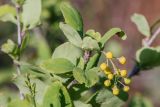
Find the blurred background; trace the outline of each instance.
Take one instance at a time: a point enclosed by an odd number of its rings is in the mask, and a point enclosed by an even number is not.
[[[94,29],[99,32],[103,35],[106,31],[113,27],[119,27],[125,31],[128,36],[127,41],[122,41],[116,37],[111,39],[106,45],[105,50],[111,50],[115,52],[117,56],[122,55],[126,56],[128,61],[126,68],[129,70],[131,70],[134,64],[136,50],[140,48],[142,43],[143,36],[139,33],[135,25],[131,22],[130,17],[135,13],[140,13],[145,15],[150,25],[151,25],[160,18],[160,11],[159,0],[100,0],[42,0],[43,9],[42,14],[42,24],[31,33],[31,41],[24,54],[25,58],[21,58],[28,61],[32,63],[40,59],[37,58],[46,58],[48,54],[52,54],[55,48],[66,40],[63,35],[58,26],[59,22],[64,20],[63,19],[62,15],[59,9],[60,1],[69,1],[73,6],[79,10],[83,18],[85,31],[89,29]],[[160,86],[159,84],[160,80],[160,68],[156,68],[151,71],[144,71],[140,73],[140,75],[133,77],[130,94],[130,97],[134,96],[137,93],[139,93],[149,99],[150,99],[154,106],[155,107],[160,107],[160,101],[159,103],[160,95],[160,90],[159,92]],[[12,86],[10,84],[12,73],[15,69],[12,64],[12,60],[5,54],[0,51],[0,96],[1,94],[1,90]],[[16,27],[13,23],[8,23],[0,22],[0,44],[1,46],[9,37],[16,41]],[[7,4],[5,3],[10,3],[10,0],[0,0],[0,5]],[[160,36],[158,41],[157,39],[153,45],[157,45],[160,41]],[[45,54],[43,53],[46,48],[48,48]],[[37,43],[39,44],[37,47]]]

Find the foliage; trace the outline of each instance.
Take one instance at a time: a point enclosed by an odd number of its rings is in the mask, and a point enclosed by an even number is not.
[[[51,50],[47,43],[43,37],[43,33],[41,32],[40,23],[44,23],[41,20],[41,16],[44,12],[41,0],[22,0],[24,1],[16,0],[12,0],[14,6],[9,5],[5,5],[0,7],[0,20],[6,22],[10,22],[17,25],[17,42],[12,41],[14,40],[9,39],[1,46],[1,50],[5,53],[10,56],[16,68],[17,74],[14,70],[13,78],[9,75],[10,76],[5,78],[11,78],[14,85],[17,89],[20,96],[15,98],[11,97],[7,102],[5,99],[6,104],[5,107],[18,107],[23,105],[25,107],[80,107],[82,106],[87,107],[91,107],[95,104],[101,107],[120,107],[126,102],[128,98],[128,94],[126,93],[130,88],[121,90],[122,86],[123,88],[130,83],[130,78],[127,77],[127,70],[121,70],[115,66],[115,64],[111,61],[116,58],[120,64],[125,64],[126,60],[124,56],[120,57],[116,57],[110,52],[105,53],[103,50],[107,41],[112,37],[116,35],[123,40],[127,39],[127,35],[119,28],[112,28],[103,35],[103,36],[98,32],[92,29],[90,29],[85,32],[84,31],[83,21],[80,13],[67,2],[62,2],[58,5],[64,18],[65,22],[60,22],[59,27],[63,33],[67,40],[66,42],[57,47],[51,56]],[[137,64],[140,69],[147,69],[155,67],[160,65],[159,59],[160,57],[160,51],[158,47],[148,47],[145,46],[138,50],[136,56]],[[144,16],[136,14],[132,18],[132,20],[138,27],[141,33],[148,37],[146,38],[152,37],[149,29],[148,24]],[[25,52],[29,46],[33,46],[37,51],[37,59],[30,61]],[[100,57],[101,55],[105,55],[106,59],[105,65],[99,67]],[[108,78],[109,80],[114,87],[110,86],[111,87],[106,88],[108,84],[103,81]],[[42,19],[49,18],[49,12],[47,16],[42,18]],[[139,103],[144,103],[147,101],[142,99],[143,101]],[[114,72],[109,71],[111,67]],[[54,1],[50,1],[48,4],[52,3]],[[95,102],[91,103],[93,99]],[[134,99],[132,103],[136,102]],[[77,98],[74,97],[75,93]],[[3,82],[5,79],[2,78]],[[149,57],[153,55],[150,59]],[[125,83],[120,83],[123,81]],[[114,89],[116,85],[116,90]],[[107,62],[110,61],[110,64]]]

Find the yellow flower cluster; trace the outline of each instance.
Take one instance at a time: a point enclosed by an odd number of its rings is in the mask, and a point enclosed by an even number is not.
[[[127,78],[127,70],[121,70],[117,68],[113,61],[113,59],[117,59],[119,63],[123,65],[124,64],[126,63],[126,58],[124,56],[118,57],[120,58],[115,58],[112,53],[113,52],[109,52],[105,53],[104,51],[104,53],[106,57],[106,62],[105,62],[100,65],[100,69],[103,71],[107,78],[104,82],[104,85],[107,87],[112,89],[112,93],[115,95],[119,95],[121,88],[123,85],[123,90],[124,92],[128,92],[130,88],[129,87],[128,85],[131,83],[131,79],[129,78]],[[109,64],[111,64],[111,68],[110,66]]]

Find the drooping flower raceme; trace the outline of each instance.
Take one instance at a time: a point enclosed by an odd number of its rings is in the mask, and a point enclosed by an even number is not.
[[[107,79],[104,81],[104,85],[107,87],[112,89],[112,93],[115,95],[119,95],[120,91],[123,90],[124,92],[128,92],[130,88],[129,87],[128,85],[131,83],[131,79],[127,77],[127,70],[123,69],[119,69],[116,65],[113,60],[116,59],[116,62],[117,60],[120,64],[124,65],[126,62],[126,58],[123,56],[122,56],[118,58],[114,57],[113,53],[111,52],[106,52],[108,53],[103,52],[106,58],[106,61],[101,64],[100,66],[101,72],[102,70]]]

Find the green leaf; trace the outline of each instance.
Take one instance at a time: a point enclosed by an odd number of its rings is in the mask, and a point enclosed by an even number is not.
[[[61,24],[59,25],[61,30],[62,30],[64,34],[68,40],[70,42],[74,45],[78,47],[81,47],[82,43],[82,40],[80,36],[76,30],[69,25],[63,23],[59,23]]]
[[[100,49],[97,41],[93,39],[90,37],[86,37],[83,39],[82,48],[85,50],[99,50]]]
[[[19,52],[17,44],[15,44],[12,40],[8,39],[7,42],[8,43],[4,43],[1,48],[2,51],[7,54],[13,59],[16,59],[18,54],[18,50]]]
[[[95,30],[91,29],[87,31],[85,35],[89,36],[93,38],[98,41],[100,41],[101,37],[101,34],[99,32],[95,32]]]
[[[13,62],[19,65],[20,65],[22,70],[26,68],[27,69],[29,69],[33,72],[36,73],[37,77],[38,75],[39,74],[45,74],[44,71],[45,70],[42,70],[39,66],[35,66],[35,65],[24,62],[20,61],[22,62],[15,61]],[[28,70],[24,70],[26,71]]]
[[[151,101],[147,98],[142,96],[143,95],[137,94],[131,99],[131,100],[128,107],[153,107],[153,105]]]
[[[85,66],[84,58],[82,57],[80,57],[77,67],[81,68],[83,71]]]
[[[97,67],[84,71],[82,69],[78,68],[74,68],[73,73],[74,78],[81,84],[85,83],[86,88],[87,87],[91,87],[96,84],[99,80],[98,74],[99,68],[95,68]]]
[[[100,53],[97,53],[93,55],[89,60],[86,67],[86,70],[90,69],[94,66],[97,65],[98,61],[99,61]]]
[[[12,40],[8,39],[7,42],[8,43],[3,44],[1,50],[6,53],[13,53],[16,47],[16,45]]]
[[[23,104],[23,107],[32,107],[32,104],[30,103],[26,100],[22,100],[18,99],[20,100],[16,99],[18,100],[14,100],[9,103],[8,107],[22,107]]]
[[[73,77],[81,84],[85,83],[86,79],[84,73],[84,71],[82,69],[78,68],[74,68],[73,73]]]
[[[81,16],[79,12],[75,9],[68,3],[64,2],[66,3],[63,2],[61,5],[61,10],[64,17],[66,23],[75,29],[76,29],[76,30],[81,36],[82,38],[83,34],[83,21]]]
[[[72,63],[76,65],[77,61],[77,59],[81,57],[83,55],[83,51],[79,48],[75,46],[68,42],[65,43],[56,48],[52,56],[52,59],[57,58],[63,58],[67,59],[72,62]]]
[[[16,9],[13,7],[9,5],[2,5],[4,6],[0,6],[0,20],[5,22],[9,21],[12,22],[16,24],[16,18],[15,20],[16,13]]]
[[[80,101],[74,101],[74,106],[77,107],[92,107],[92,105],[90,104],[86,104]]]
[[[23,6],[22,16],[23,30],[30,29],[34,28],[36,26],[40,23],[41,9],[41,0],[25,0],[25,2]]]
[[[139,31],[140,32],[145,36],[149,37],[151,34],[150,35],[151,31],[150,33],[150,28],[148,23],[145,17],[146,16],[144,16],[141,14],[136,13],[132,15],[131,20],[134,24],[135,23]]]
[[[95,68],[90,69],[86,71],[85,72],[86,81],[85,84],[86,87],[91,87],[95,85],[99,80],[99,78],[98,74],[99,68],[95,67]]]
[[[43,102],[43,98],[45,90],[47,86],[47,84],[42,81],[41,80],[36,78],[35,75],[34,76],[30,76],[31,83],[36,83],[36,94],[35,99],[38,104],[41,104]],[[24,95],[26,98],[29,93],[30,95],[30,92],[27,86],[26,87],[26,82],[24,81],[28,80],[26,78],[26,72],[25,75],[21,74],[21,75],[16,77],[13,82],[15,83],[18,88],[19,92],[24,94]],[[20,70],[24,72],[24,70],[22,69]]]
[[[21,47],[20,48],[21,52],[22,51],[26,48],[28,43],[29,43],[30,35],[28,34],[24,36]]]
[[[69,94],[66,89],[61,83],[57,81],[57,82],[52,83],[47,89],[44,97],[43,103],[43,107],[72,107],[72,104]]]
[[[74,67],[75,67],[73,63],[72,64],[69,60],[62,58],[57,58],[53,59],[50,59],[43,62],[42,63],[40,66],[42,69],[55,74],[62,74],[67,73],[73,71]]]
[[[98,94],[96,98],[96,102],[102,105],[100,106],[103,107],[121,107],[125,102],[128,98],[128,95],[126,93],[120,92],[120,95],[118,96],[113,95],[111,91],[107,89],[102,89]]]
[[[160,66],[160,47],[154,48],[145,47],[140,49],[139,49],[136,54],[136,58],[139,65],[141,69],[150,69],[157,66]]]
[[[108,32],[107,31],[104,35],[100,40],[101,47],[103,48],[105,43],[113,36],[117,34],[122,40],[124,40],[128,37],[127,36],[120,28],[114,28],[110,29]]]

